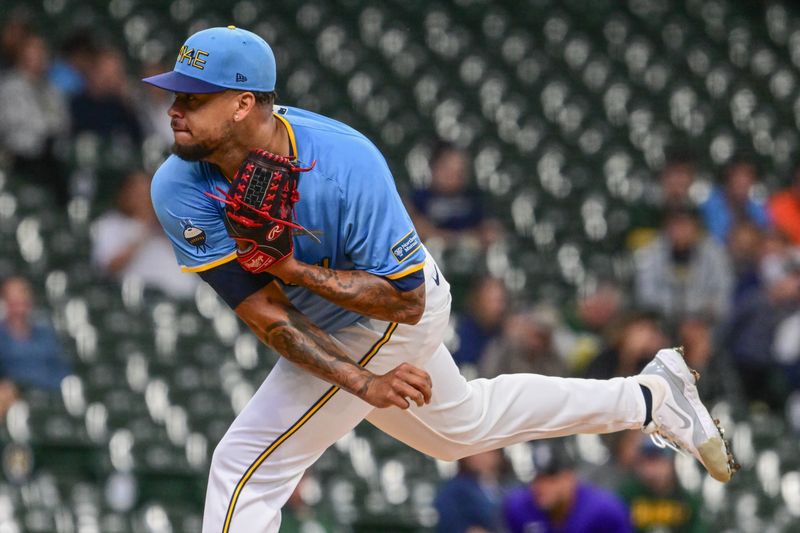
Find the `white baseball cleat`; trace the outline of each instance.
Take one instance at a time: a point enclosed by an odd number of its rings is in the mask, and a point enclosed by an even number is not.
[[[696,385],[699,374],[687,366],[683,357],[681,348],[660,350],[653,359],[636,378],[640,384],[649,388],[652,394],[652,421],[643,429],[659,447],[669,447],[678,451],[688,452],[701,462],[712,477],[726,483],[739,468],[735,461],[723,436],[724,431],[720,426],[718,420],[713,420],[700,399]]]

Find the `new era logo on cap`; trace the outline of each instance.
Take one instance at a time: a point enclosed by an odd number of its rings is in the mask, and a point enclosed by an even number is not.
[[[244,75],[240,73],[236,73],[236,82],[238,83],[245,82],[247,81],[247,77]]]

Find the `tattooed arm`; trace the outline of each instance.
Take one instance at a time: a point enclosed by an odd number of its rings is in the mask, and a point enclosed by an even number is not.
[[[284,282],[302,286],[330,301],[344,308],[368,317],[391,322],[410,324],[416,324],[423,315],[425,304],[425,288],[424,284],[410,291],[400,291],[382,277],[364,271],[354,270],[348,271],[325,268],[300,262],[290,256],[270,269],[271,273],[281,278]]]
[[[237,314],[261,340],[272,347],[285,358],[318,377],[349,392],[376,407],[388,407],[393,405],[404,409],[410,406],[409,399],[421,406],[430,401],[431,389],[431,380],[426,372],[407,363],[402,364],[386,374],[377,375],[362,367],[352,360],[328,334],[321,330],[291,305],[274,282],[248,297],[234,309]]]

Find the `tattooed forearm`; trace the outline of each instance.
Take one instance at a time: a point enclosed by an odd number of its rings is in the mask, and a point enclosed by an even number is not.
[[[352,394],[376,408],[398,407],[406,410],[413,402],[420,406],[430,401],[432,382],[428,373],[408,363],[402,363],[386,373],[376,374],[363,367],[343,350],[336,340],[318,327],[292,305],[277,283],[270,283],[244,300],[235,307],[235,312],[263,342],[271,346],[285,358],[303,370]]]
[[[375,376],[351,360],[329,336],[296,310],[288,309],[287,319],[270,323],[266,325],[250,324],[262,340],[271,346],[284,357],[313,374],[359,397],[363,397]]]
[[[365,316],[382,320],[404,323],[416,323],[421,316],[425,305],[425,291],[424,284],[411,291],[401,292],[381,277],[362,271],[347,271],[331,269],[309,265],[302,265],[291,282],[307,288],[313,292],[340,306]]]

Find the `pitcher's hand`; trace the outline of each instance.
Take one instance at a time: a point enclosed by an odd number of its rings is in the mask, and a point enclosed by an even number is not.
[[[396,406],[402,409],[410,408],[412,401],[421,407],[429,402],[431,398],[432,384],[430,376],[427,372],[408,363],[403,363],[385,374],[371,376],[359,392],[359,397],[375,407],[381,408]]]

